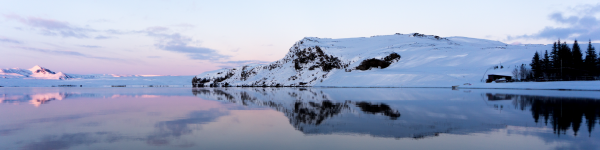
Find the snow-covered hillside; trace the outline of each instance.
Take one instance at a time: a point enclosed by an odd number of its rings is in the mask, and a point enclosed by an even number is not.
[[[62,87],[111,87],[115,86],[120,87],[145,87],[150,86],[155,87],[159,86],[160,87],[181,87],[192,85],[189,83],[191,76],[170,76],[148,75],[126,75],[104,74],[92,74],[88,75],[70,74],[59,72],[54,72],[46,68],[38,66],[34,66],[33,68],[29,69],[12,68],[8,69],[0,69],[0,87],[51,87],[55,86]]]
[[[440,38],[442,37],[413,33],[415,34],[399,34],[361,38],[333,39],[310,37],[304,38],[292,46],[284,58],[267,65],[250,65],[229,69],[223,69],[203,73],[195,77],[192,83],[196,86],[322,86],[345,87],[450,87],[454,85],[467,86],[489,86],[481,81],[487,80],[487,74],[495,74],[512,76],[511,71],[522,64],[529,64],[534,53],[540,51],[551,50],[551,45],[509,45],[502,42],[462,37]]]

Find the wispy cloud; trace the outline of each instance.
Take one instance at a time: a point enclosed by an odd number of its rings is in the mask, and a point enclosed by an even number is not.
[[[97,19],[93,20],[89,20],[88,22],[93,23],[103,23],[112,22],[110,20],[106,19]]]
[[[184,23],[180,23],[182,24],[177,24],[171,26],[177,27],[186,28],[195,28],[196,26],[192,24]]]
[[[168,51],[182,53],[188,56],[188,58],[198,60],[209,60],[213,61],[230,58],[230,56],[221,54],[216,50],[209,48],[200,46],[198,41],[194,41],[191,37],[183,35],[178,32],[167,27],[159,26],[150,27],[143,30],[117,30],[113,29],[101,30],[94,29],[87,27],[81,27],[73,25],[67,22],[37,17],[24,17],[14,14],[4,15],[7,19],[19,22],[28,26],[35,30],[40,31],[41,35],[53,36],[57,36],[79,38],[84,38],[103,39],[116,38],[112,36],[117,36],[127,34],[145,34],[145,35],[156,39],[154,46],[160,49]],[[35,50],[41,52],[56,54],[69,55],[103,59],[111,59],[109,58],[88,56],[77,52],[67,51],[58,51],[43,49],[25,48],[29,50]],[[172,26],[178,28],[193,28],[196,26],[189,24],[178,24]],[[100,48],[96,46],[84,45],[79,45],[80,47],[93,48]],[[0,39],[0,42],[19,42],[7,39]],[[100,34],[109,34],[109,36],[105,35]]]
[[[67,22],[50,19],[43,18],[37,17],[23,17],[13,14],[8,15],[3,16],[8,19],[17,21],[36,29],[40,31],[42,35],[55,36],[69,37],[80,38],[88,38],[91,36],[87,35],[91,32],[96,32],[96,30],[88,28],[79,27],[72,25]]]
[[[78,52],[73,51],[55,50],[46,49],[27,47],[17,46],[13,48],[16,48],[32,51],[50,54],[55,55],[59,55],[74,56],[88,58],[98,59],[107,60],[121,61],[125,61],[125,60],[117,58],[103,57],[89,55]]]
[[[76,45],[80,47],[91,48],[101,48],[101,46],[91,45]]]
[[[150,27],[144,31],[147,35],[152,37],[157,38],[157,43],[154,45],[158,48],[163,50],[175,52],[182,53],[186,54],[190,59],[203,60],[216,60],[229,58],[231,56],[219,54],[216,50],[204,47],[198,46],[197,41],[193,41],[191,37],[185,36],[178,33],[168,33],[169,29],[166,27]]]
[[[153,26],[155,27],[150,27],[146,28],[146,31],[150,33],[163,32],[170,30],[168,29],[170,28],[159,26]]]
[[[21,44],[24,43],[18,40],[8,38],[2,37],[0,37],[0,42],[11,43],[17,44]]]
[[[180,32],[186,32],[195,28],[196,28],[196,26],[192,24],[185,23],[181,23],[181,24],[170,25],[169,27],[173,27],[175,31],[176,30]]]
[[[113,37],[99,35],[99,36],[94,37],[94,39],[100,39],[98,40],[105,39],[109,39]]]
[[[595,5],[581,6],[579,10],[572,9],[572,11],[578,12],[581,16],[565,16],[563,12],[557,12],[549,15],[549,19],[559,24],[564,25],[564,27],[552,27],[550,26],[546,27],[537,33],[529,35],[513,36],[508,37],[509,40],[516,39],[550,39],[554,40],[560,38],[596,39],[600,39],[600,19],[596,18],[594,14],[600,13],[600,4]]]
[[[576,12],[583,15],[591,14],[600,12],[600,3],[599,3],[595,5],[580,5],[573,7],[572,7],[569,9],[573,12]]]
[[[147,58],[161,58],[161,56],[147,56]]]

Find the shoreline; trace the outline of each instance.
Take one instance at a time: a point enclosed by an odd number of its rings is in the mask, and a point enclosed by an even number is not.
[[[600,89],[583,89],[561,88],[520,88],[514,87],[510,88],[494,87],[460,87],[456,88],[450,87],[377,87],[371,86],[367,87],[353,86],[240,86],[218,87],[192,87],[192,85],[156,85],[152,86],[144,85],[132,85],[118,86],[111,87],[109,84],[104,86],[92,86],[72,87],[50,86],[0,86],[0,88],[193,88],[253,88],[341,88],[339,89],[348,88],[380,88],[384,89],[391,88],[396,88],[400,89],[404,88],[409,89],[416,89],[421,88],[428,89],[426,88],[435,89],[457,89],[455,90],[464,89],[487,89],[510,90],[538,90],[559,91],[596,91],[600,92]]]

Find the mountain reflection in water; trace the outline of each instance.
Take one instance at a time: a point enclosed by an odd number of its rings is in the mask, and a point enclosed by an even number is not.
[[[186,148],[222,149],[225,141],[250,144],[241,140],[251,140],[255,143],[269,137],[271,141],[291,139],[287,141],[324,141],[332,149],[331,141],[336,141],[335,137],[375,137],[372,142],[363,138],[353,143],[373,146],[385,139],[397,141],[392,143],[404,145],[417,145],[416,149],[437,145],[401,139],[415,139],[422,141],[442,139],[456,143],[472,143],[472,139],[463,142],[463,138],[472,136],[479,140],[487,138],[496,141],[525,140],[534,144],[537,139],[552,149],[598,149],[599,132],[595,130],[600,116],[600,99],[597,92],[583,91],[489,90],[411,89],[391,88],[182,88],[0,88],[0,121],[0,149],[85,149],[89,146],[102,145],[99,149],[110,149],[119,144],[128,143],[129,145],[163,147],[158,149]],[[264,145],[252,147],[237,147],[231,145],[233,149],[265,149]],[[298,149],[313,148],[299,142]],[[484,144],[475,144],[480,148],[495,149]],[[294,133],[313,136],[295,137]],[[272,147],[267,149],[280,149],[285,147]],[[283,124],[273,124],[280,119]],[[451,149],[460,147],[437,147]],[[529,148],[545,149],[538,146]],[[519,139],[519,135],[524,135],[523,139]],[[474,149],[463,147],[459,149]]]

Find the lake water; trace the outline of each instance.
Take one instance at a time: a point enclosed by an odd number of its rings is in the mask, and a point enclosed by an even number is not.
[[[401,149],[600,149],[600,123],[600,92],[593,91],[511,90],[422,88],[0,88],[0,150],[22,149],[26,150],[89,149],[97,150],[106,149]]]

